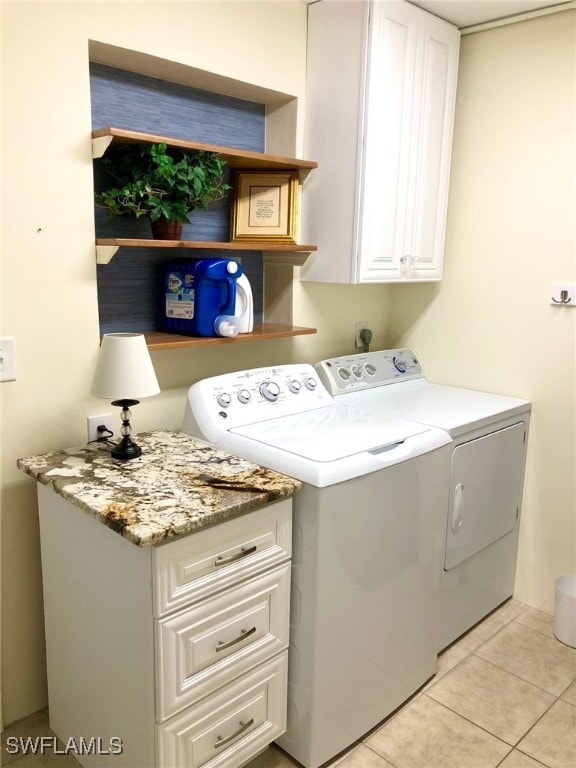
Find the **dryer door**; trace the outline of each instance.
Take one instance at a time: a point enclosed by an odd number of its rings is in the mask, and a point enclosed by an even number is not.
[[[459,445],[453,450],[450,502],[446,537],[445,570],[451,569],[514,529],[518,519],[525,455],[525,424],[522,422]]]

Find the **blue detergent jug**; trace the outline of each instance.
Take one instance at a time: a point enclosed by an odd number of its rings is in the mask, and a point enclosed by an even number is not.
[[[216,324],[218,317],[235,315],[236,291],[236,280],[243,274],[239,263],[231,259],[212,258],[193,261],[172,261],[164,267],[164,305],[162,315],[162,326],[164,330],[183,334],[208,337],[219,335],[220,323]]]

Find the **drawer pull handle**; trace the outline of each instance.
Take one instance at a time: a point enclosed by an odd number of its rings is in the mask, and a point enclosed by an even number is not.
[[[225,738],[218,736],[213,748],[217,749],[229,743],[235,739],[243,733],[248,729],[254,724],[254,718],[251,718],[248,722],[240,721],[240,728],[236,732]]]
[[[215,566],[217,567],[229,564],[245,557],[257,551],[257,547],[258,546],[254,545],[246,548],[244,547],[241,548],[240,552],[228,557],[224,557],[220,556],[215,560]]]
[[[248,630],[241,629],[241,634],[237,637],[227,642],[219,641],[215,648],[216,652],[218,652],[226,649],[245,639],[256,632],[256,626],[254,626]]]

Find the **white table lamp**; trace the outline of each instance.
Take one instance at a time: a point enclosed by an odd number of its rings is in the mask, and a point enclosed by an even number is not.
[[[142,454],[141,448],[131,440],[130,407],[138,404],[140,399],[158,394],[160,389],[144,336],[137,333],[110,333],[103,336],[96,369],[91,389],[92,396],[113,400],[111,404],[122,408],[121,416],[122,422],[121,432],[123,439],[112,448],[111,455],[114,459],[125,460],[136,458]]]

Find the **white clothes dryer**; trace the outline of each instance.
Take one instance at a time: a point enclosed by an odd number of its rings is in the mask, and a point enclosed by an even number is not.
[[[322,360],[316,367],[325,386],[341,403],[430,425],[446,430],[453,438],[448,506],[445,512],[445,546],[442,579],[440,637],[439,651],[443,649],[513,594],[518,540],[519,523],[531,405],[527,400],[431,383],[424,376],[419,360],[411,349],[393,349]]]
[[[338,403],[325,390],[312,366],[304,364],[255,369],[213,377],[194,384],[189,390],[182,431],[205,440],[217,447],[301,480],[304,488],[293,496],[293,544],[287,730],[277,743],[307,768],[318,767],[367,733],[415,692],[435,671],[437,662],[438,604],[451,438],[440,429]]]

